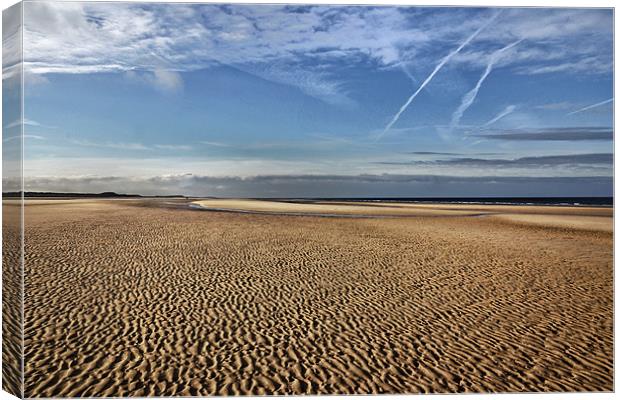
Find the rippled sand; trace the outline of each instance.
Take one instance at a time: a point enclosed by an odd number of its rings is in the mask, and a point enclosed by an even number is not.
[[[611,391],[613,387],[613,271],[612,256],[611,209],[566,208],[543,215],[545,207],[531,207],[526,213],[508,210],[477,212],[463,207],[429,206],[434,215],[390,214],[390,218],[338,218],[189,210],[184,201],[161,200],[131,201],[63,201],[31,202],[26,208],[26,294],[25,315],[26,397],[246,394],[558,391]],[[604,218],[604,224],[588,223],[587,218]]]

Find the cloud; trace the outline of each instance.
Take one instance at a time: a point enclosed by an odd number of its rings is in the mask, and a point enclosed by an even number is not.
[[[531,75],[544,74],[571,73],[593,74],[608,73],[613,69],[613,65],[612,61],[606,60],[601,60],[601,56],[589,56],[575,60],[563,62],[550,65],[539,65],[525,66],[517,68],[516,72],[522,74],[527,74]]]
[[[349,7],[310,7],[303,13],[286,6],[267,5],[255,6],[242,5],[228,6],[200,4],[128,4],[66,3],[44,4],[27,4],[26,41],[29,45],[25,55],[27,70],[38,74],[146,71],[152,72],[154,81],[166,89],[178,89],[180,80],[169,73],[197,70],[223,64],[233,66],[271,80],[299,87],[306,94],[334,104],[350,104],[350,100],[342,92],[341,83],[325,74],[322,65],[354,57],[365,57],[383,64],[393,63],[399,54],[395,46],[406,38],[409,43],[415,43],[426,36],[421,30],[411,29],[403,13],[395,8]],[[306,59],[318,60],[320,65],[301,62]]]
[[[505,53],[515,46],[522,42],[522,38],[503,47],[492,54],[489,58],[485,69],[474,87],[467,93],[463,97],[459,106],[453,113],[450,127],[453,129],[458,126],[464,113],[474,102],[483,83],[491,72],[496,64]]]
[[[613,98],[611,98],[606,100],[587,106],[579,109],[570,113],[566,114],[567,116],[572,115],[579,113],[596,108],[612,102],[613,102]]]
[[[90,147],[105,148],[121,150],[138,151],[166,150],[171,151],[187,151],[192,150],[193,147],[189,145],[161,144],[157,144],[149,145],[141,143],[131,142],[96,142],[88,140],[74,139],[70,140],[70,142],[76,145]]]
[[[153,72],[145,71],[147,72],[126,71],[124,77],[131,81],[144,84],[151,86],[160,91],[171,93],[177,92],[183,89],[183,80],[181,75],[179,72],[157,69]]]
[[[14,121],[4,126],[4,128],[8,129],[21,126],[22,125],[43,127],[45,126],[35,121],[24,118],[23,121],[20,119]],[[47,127],[50,128],[52,127]]]
[[[25,139],[45,140],[45,137],[37,135],[32,135],[27,134],[23,135],[18,135],[12,136],[5,138],[3,138],[2,142],[10,142],[19,140],[23,137]]]
[[[356,103],[347,88],[346,65],[362,63],[381,70],[409,66],[413,69],[436,64],[447,44],[458,42],[480,26],[480,22],[488,19],[493,9],[328,6],[292,7],[284,5],[243,5],[139,3],[29,2],[25,5],[26,13],[24,67],[28,83],[45,80],[45,75],[59,73],[119,73],[134,71],[164,93],[182,90],[182,73],[222,65],[228,65],[272,81],[297,87],[305,94],[337,106],[350,106]],[[477,45],[454,56],[450,63],[462,70],[479,69],[498,45],[523,37],[532,39],[527,48],[519,48],[505,65],[520,73],[533,74],[549,72],[576,73],[612,73],[612,12],[607,10],[544,9],[505,8],[501,22],[490,32],[481,32]],[[21,66],[10,62],[9,52],[4,56],[3,75],[19,72]]]
[[[473,158],[456,158],[441,160],[423,161],[387,162],[380,162],[380,164],[391,165],[426,165],[430,164],[440,166],[463,167],[508,167],[512,168],[525,167],[529,168],[536,167],[546,167],[576,165],[604,165],[610,167],[613,165],[613,153],[587,153],[585,154],[551,155],[541,156],[525,157],[513,159],[495,159]]]
[[[437,155],[442,156],[468,156],[475,155],[482,156],[499,155],[503,153],[491,152],[479,152],[471,153],[449,152],[444,152],[422,151],[415,151],[413,152],[405,152],[404,154],[416,155],[429,156]]]
[[[163,175],[146,178],[128,178],[112,176],[50,177],[31,177],[26,182],[26,191],[86,192],[95,193],[110,191],[121,193],[134,193],[146,195],[177,194],[197,196],[244,197],[449,197],[456,196],[461,197],[576,196],[612,196],[613,178],[609,176],[564,177],[505,177],[489,176],[463,177],[432,175],[396,175],[392,174],[374,175],[266,175],[243,178],[232,176],[216,177],[186,174],[178,175]]]
[[[245,5],[77,2],[29,2],[24,5],[26,12],[24,68],[30,76],[58,73],[82,73],[144,71],[155,75],[158,70],[180,74],[221,64],[229,65],[298,87],[307,94],[335,104],[348,104],[342,81],[326,71],[341,71],[352,62],[373,66],[379,69],[398,68],[402,65],[423,66],[436,64],[447,44],[458,42],[478,28],[481,21],[487,20],[494,9],[330,6],[291,7],[284,5]],[[524,37],[529,38],[528,46],[515,51],[503,65],[513,67],[521,73],[612,73],[612,46],[613,14],[612,10],[541,8],[505,8],[501,22],[491,32],[481,32],[477,46],[454,56],[451,63],[464,70],[479,69],[498,45]],[[17,71],[9,56],[17,53],[5,47],[3,74]],[[179,80],[169,75],[155,78],[164,88],[179,88]]]
[[[409,106],[416,97],[450,59],[456,55],[475,38],[489,25],[496,19],[499,14],[498,12],[489,20],[463,41],[459,46],[444,57],[419,87],[407,100],[389,122],[381,133],[377,136],[377,140],[381,138],[398,120],[402,114]]]
[[[196,69],[215,63],[234,64],[299,59],[303,54],[325,62],[352,57],[367,57],[383,65],[395,65],[424,57],[438,55],[427,46],[459,40],[477,27],[488,11],[450,8],[396,7],[311,6],[300,12],[295,8],[279,5],[146,4],[116,3],[27,3],[27,21],[28,63],[39,60],[42,65],[51,64],[69,71],[71,67],[88,66],[116,66],[123,69],[151,70],[173,66]],[[506,8],[501,24],[480,38],[487,42],[500,43],[519,37],[526,37],[536,40],[548,47],[528,49],[520,54],[527,59],[549,57],[548,48],[563,48],[562,43],[573,43],[571,50],[585,54],[593,54],[590,45],[610,41],[613,14],[610,10],[542,9]],[[583,47],[573,39],[585,33]]]
[[[150,148],[142,143],[122,142],[95,142],[88,140],[70,140],[70,142],[76,145],[90,147],[106,148],[122,150],[150,150]]]
[[[551,110],[555,111],[556,110],[566,110],[571,109],[576,107],[575,103],[565,101],[563,102],[549,103],[536,106],[535,107],[536,109]]]
[[[192,146],[188,145],[179,145],[159,144],[152,146],[157,149],[179,151],[177,150],[186,151],[192,150]]]
[[[321,100],[329,104],[353,107],[355,103],[351,98],[346,89],[343,82],[330,77],[330,74],[324,71],[305,71],[303,66],[287,63],[271,63],[269,64],[256,64],[236,67],[244,72],[251,74],[270,81],[291,86],[296,87],[308,96]]]
[[[22,11],[22,4],[17,4],[4,10],[2,14],[2,80],[5,87],[11,86],[12,87],[18,86],[21,82],[22,62],[22,37],[21,33]]]
[[[202,141],[199,143],[204,144],[209,146],[220,147],[231,147],[231,145],[226,143],[210,141]]]
[[[153,76],[152,81],[155,87],[159,88],[160,90],[174,92],[179,91],[183,86],[183,81],[180,74],[178,72],[162,70],[163,69],[158,69],[153,72]]]
[[[543,8],[514,8],[505,10],[502,20],[497,29],[482,34],[480,40],[488,40],[492,42],[514,40],[518,38],[528,39],[528,46],[522,46],[512,52],[511,57],[504,64],[512,66],[514,72],[521,74],[559,74],[584,75],[611,74],[613,70],[613,27],[611,10]],[[488,50],[482,49],[472,49],[459,55],[455,61],[473,65],[481,65]]]
[[[508,130],[498,133],[471,135],[484,139],[492,140],[515,141],[609,141],[613,140],[613,129],[604,127],[574,127],[572,128],[552,128],[525,130]]]
[[[418,155],[448,155],[450,156],[461,155],[461,153],[441,152],[423,151],[422,151],[416,151],[412,152],[408,152],[407,154]]]

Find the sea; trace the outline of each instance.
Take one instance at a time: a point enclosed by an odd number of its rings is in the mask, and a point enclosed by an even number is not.
[[[305,200],[332,201],[363,202],[389,202],[426,203],[465,204],[504,205],[542,205],[565,206],[583,206],[612,207],[614,203],[613,197],[494,197],[490,198],[474,197],[420,197],[416,198],[408,197],[384,197],[378,198],[314,198]]]

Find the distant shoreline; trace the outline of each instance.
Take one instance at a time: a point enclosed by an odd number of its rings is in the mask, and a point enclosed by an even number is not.
[[[369,202],[399,202],[423,204],[477,204],[482,205],[486,204],[491,205],[534,205],[541,206],[545,205],[560,206],[613,206],[614,202],[613,197],[465,197],[461,198],[453,197],[430,197],[428,198],[328,198],[323,199],[319,198],[312,200],[325,201]]]
[[[187,196],[181,195],[161,195],[147,196],[136,194],[121,194],[114,192],[90,193],[80,193],[58,192],[25,192],[23,197],[38,198],[134,198],[138,199],[143,198],[188,198]],[[3,192],[1,197],[14,198],[21,197],[22,193],[20,192]]]
[[[584,206],[613,207],[614,197],[594,196],[592,197],[322,197],[258,198],[249,198],[247,199],[278,201],[283,202],[315,202],[319,201],[342,202],[359,202],[368,203],[395,202],[421,204],[456,204],[505,205],[568,206],[575,207]],[[208,197],[177,195],[152,195],[128,194],[112,192],[90,193],[46,192],[24,192],[24,198],[122,198],[133,199],[160,198],[207,199],[216,199],[216,197]],[[21,198],[21,192],[4,192],[2,198]],[[233,199],[223,197],[219,199]]]

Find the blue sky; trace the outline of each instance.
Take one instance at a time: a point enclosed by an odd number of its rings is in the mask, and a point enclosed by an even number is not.
[[[180,194],[226,196],[531,196],[611,195],[613,167],[613,13],[604,9],[512,9],[391,7],[226,5],[143,3],[31,3],[24,5],[25,147],[27,185],[29,190],[138,192],[144,194]],[[17,72],[15,63],[4,62],[3,79],[8,82]]]

